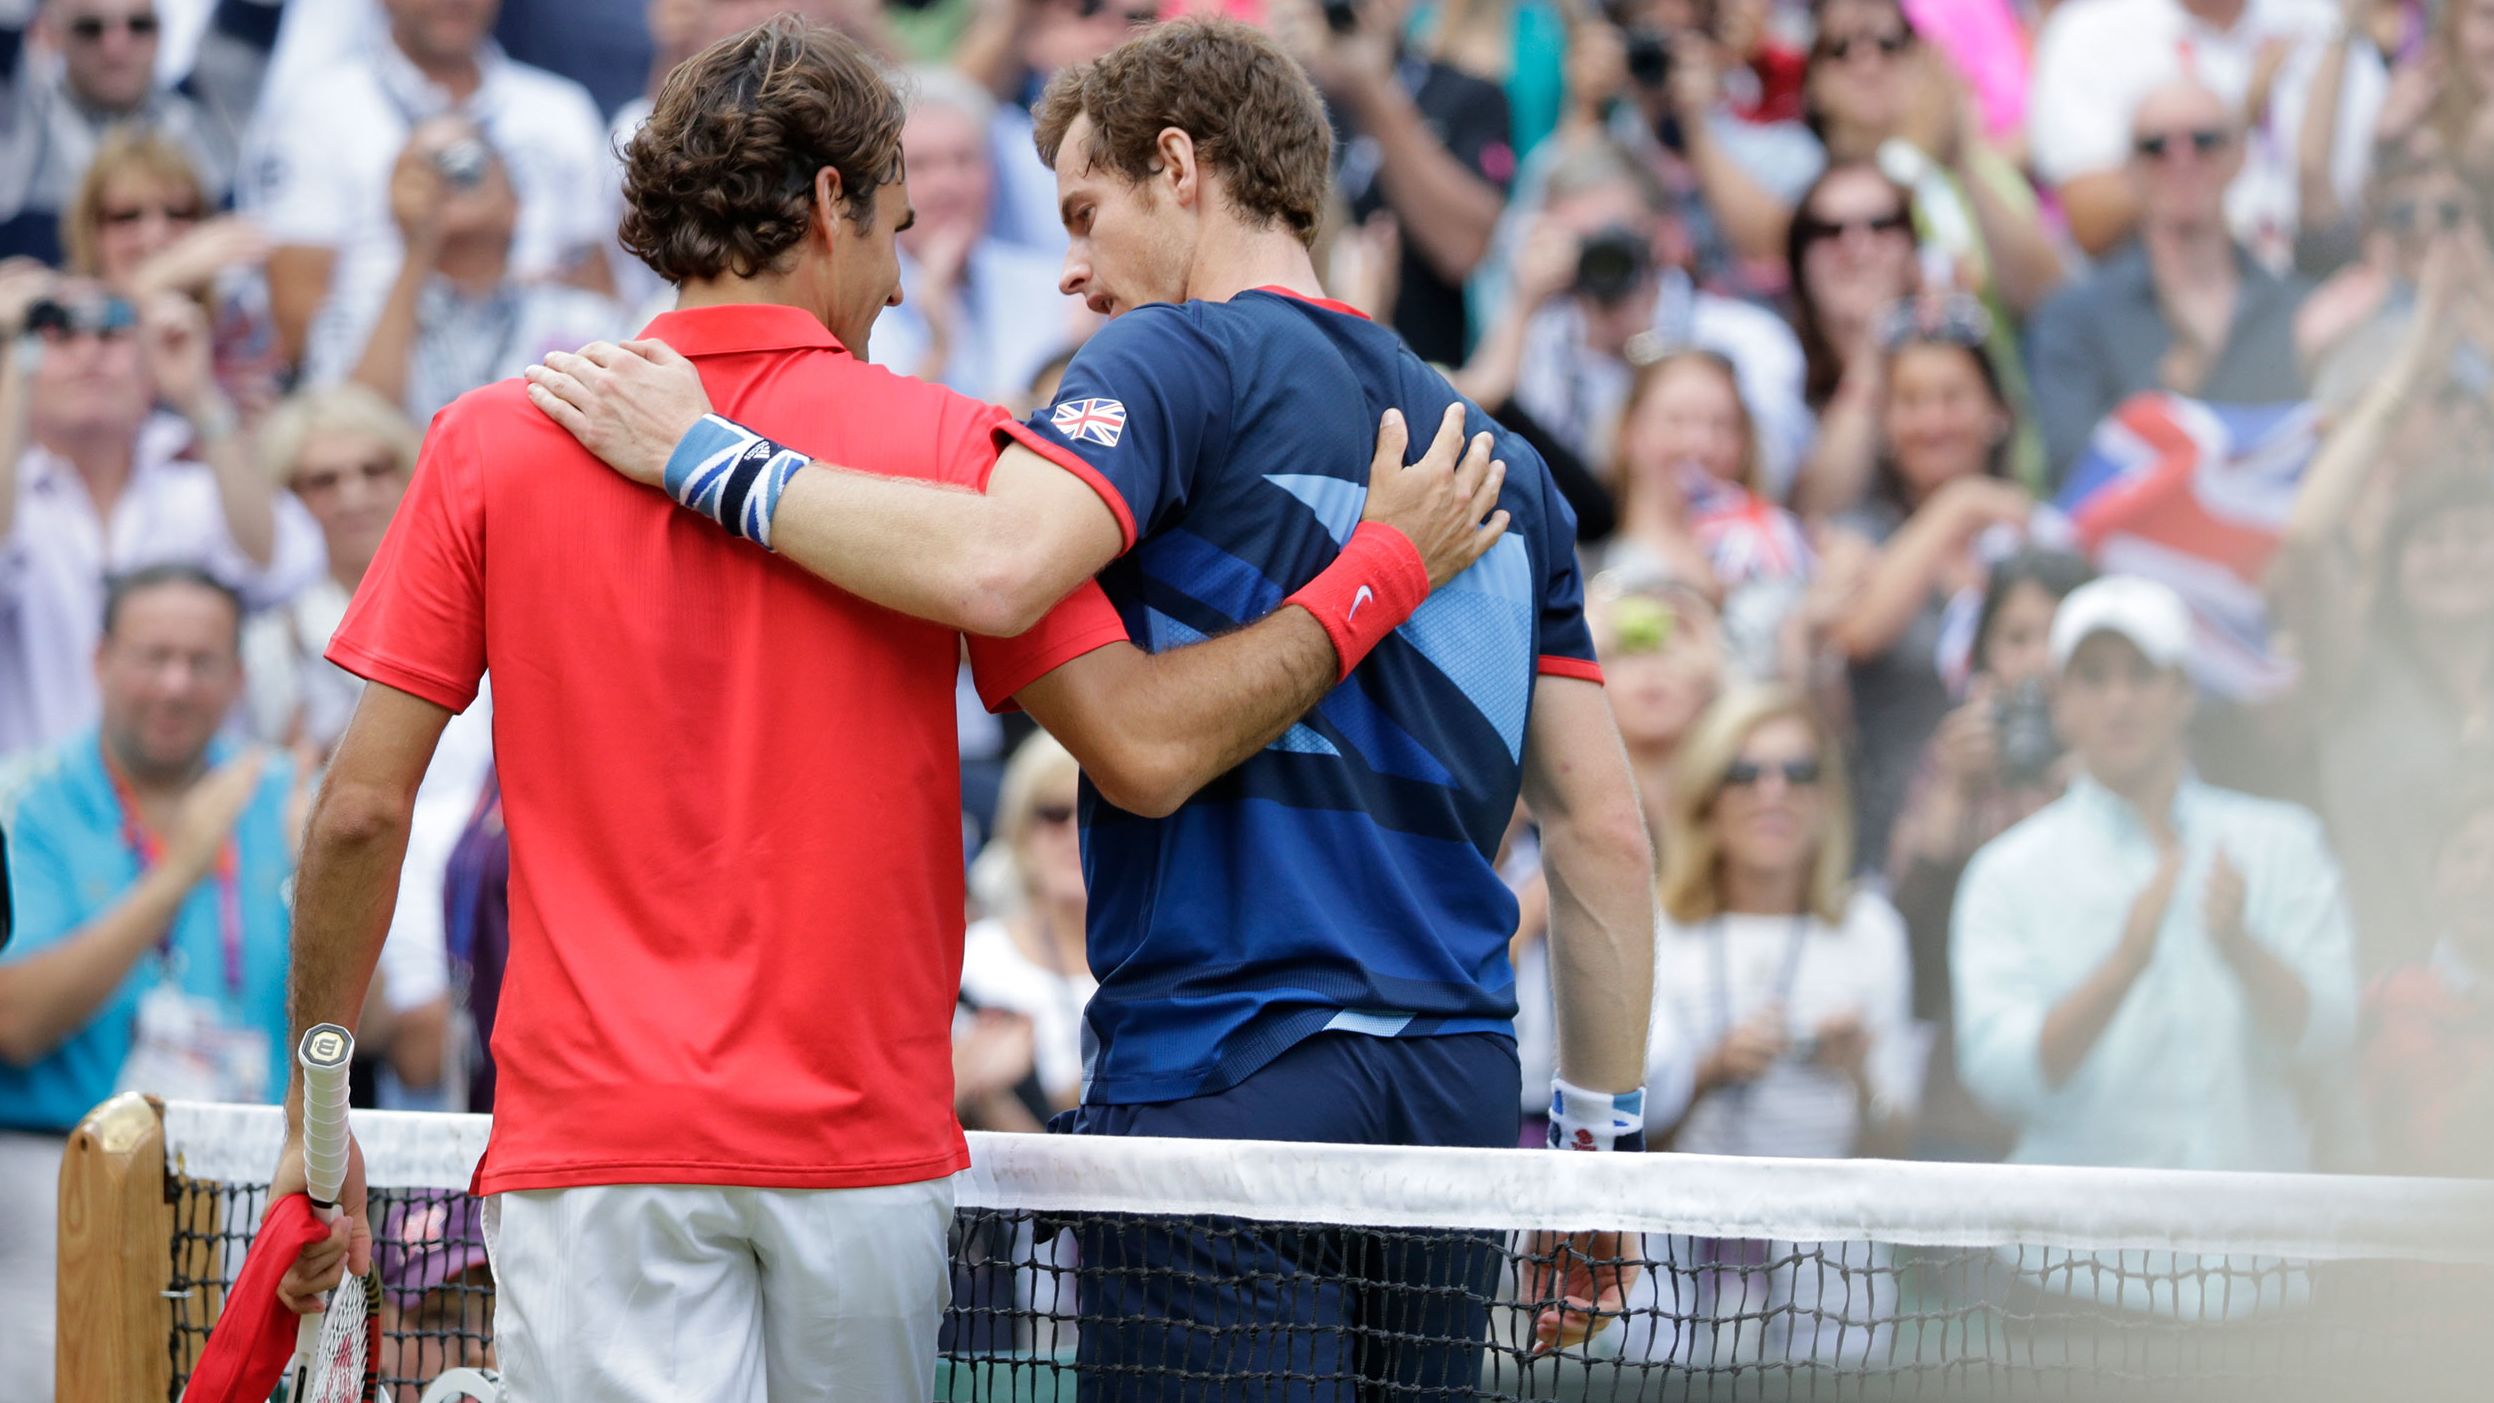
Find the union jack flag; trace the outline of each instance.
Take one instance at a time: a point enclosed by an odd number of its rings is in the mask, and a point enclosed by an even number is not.
[[[2147,576],[2173,587],[2192,608],[2197,626],[2191,668],[2202,685],[2225,697],[2254,700],[2274,695],[2294,680],[2293,666],[2271,650],[2261,579],[2277,549],[2300,479],[2319,442],[2318,416],[2311,404],[2216,405],[2162,392],[2145,392],[2123,402],[2096,429],[2056,501],[2083,549],[2101,570]]]
[[[1116,399],[1095,397],[1068,401],[1056,406],[1051,416],[1054,427],[1071,439],[1096,443],[1104,447],[1116,447],[1126,422],[1126,408]]]

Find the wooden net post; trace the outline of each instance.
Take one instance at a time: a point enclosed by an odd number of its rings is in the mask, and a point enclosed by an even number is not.
[[[56,1398],[62,1403],[90,1400],[153,1400],[169,1398],[171,1302],[166,1296],[172,1263],[173,1211],[165,1191],[165,1159],[161,1103],[136,1093],[122,1093],[90,1112],[68,1139],[60,1175],[57,1295]]]

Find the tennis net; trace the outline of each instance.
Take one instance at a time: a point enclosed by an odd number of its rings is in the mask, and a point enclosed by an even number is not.
[[[973,1169],[961,1177],[937,1390],[942,1399],[1728,1399],[1944,1397],[2481,1398],[2488,1392],[2476,1334],[2494,1315],[2494,1184],[2434,1180],[1194,1142],[972,1135]],[[282,1127],[275,1110],[122,1098],[102,1109],[73,1142],[63,1193],[63,1263],[78,1263],[73,1233],[118,1233],[138,1244],[114,1281],[63,1279],[63,1396],[178,1397],[260,1214]],[[384,1396],[409,1403],[441,1370],[487,1357],[491,1300],[468,1178],[489,1126],[484,1117],[357,1113],[386,1285]],[[1543,1348],[1535,1327],[1560,1322],[1556,1298],[1621,1287],[1587,1338]],[[70,1312],[120,1327],[71,1339]],[[110,1391],[70,1392],[72,1378],[110,1378]],[[151,1359],[76,1359],[116,1347]]]

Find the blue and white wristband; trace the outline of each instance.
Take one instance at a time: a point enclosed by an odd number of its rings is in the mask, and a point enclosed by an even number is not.
[[[664,483],[669,494],[680,504],[713,520],[732,534],[771,550],[771,525],[788,481],[810,460],[803,454],[783,447],[714,413],[697,421],[678,442],[665,466]]]
[[[1586,1090],[1554,1077],[1547,1144],[1552,1148],[1576,1151],[1642,1151],[1644,1147],[1644,1090],[1613,1094]]]

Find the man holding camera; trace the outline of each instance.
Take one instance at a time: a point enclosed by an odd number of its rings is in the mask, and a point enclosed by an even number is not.
[[[510,170],[474,123],[453,115],[420,122],[393,167],[389,190],[392,215],[401,236],[401,262],[351,376],[401,406],[418,425],[466,391],[517,375],[547,350],[576,345],[627,330],[627,313],[608,297],[562,283],[514,279],[512,261],[519,207]]]
[[[1516,167],[1506,95],[1497,85],[1436,59],[1409,52],[1400,42],[1411,0],[1275,0],[1269,15],[1275,36],[1318,82],[1336,129],[1339,158],[1335,179],[1356,223],[1369,228],[1390,222],[1398,266],[1389,320],[1422,359],[1444,366],[1461,364],[1469,344],[1464,283],[1486,255]]]
[[[323,560],[319,529],[298,502],[278,495],[245,449],[232,408],[215,386],[206,317],[195,302],[170,294],[138,307],[90,281],[55,279],[47,270],[22,267],[0,271],[0,759],[69,737],[97,719],[97,695],[91,663],[98,645],[108,575],[166,562],[200,566],[240,591],[249,609],[278,603],[316,576]]]

